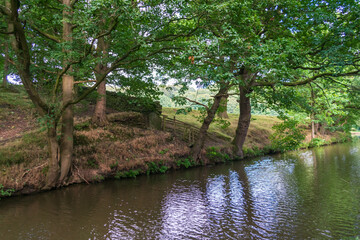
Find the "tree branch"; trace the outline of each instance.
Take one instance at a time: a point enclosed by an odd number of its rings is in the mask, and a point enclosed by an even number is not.
[[[61,43],[61,40],[57,37],[48,33],[45,32],[41,30],[35,26],[31,24],[30,23],[31,28],[32,28],[36,31],[41,35],[57,43]]]
[[[10,16],[11,15],[11,11],[3,5],[0,5],[0,11],[3,15],[7,15]]]
[[[206,108],[206,110],[209,110],[209,107],[208,106],[196,101],[190,99],[186,97],[180,97],[182,98],[197,105],[198,105],[202,106]]]
[[[67,64],[65,68],[63,68],[61,72],[59,74],[56,80],[56,81],[53,91],[53,101],[55,101],[56,93],[60,82],[60,78],[66,73],[69,68],[70,68],[71,64]]]
[[[87,83],[92,82],[96,82],[96,80],[85,80],[83,81],[75,81],[74,84]]]
[[[72,7],[79,1],[77,0],[73,0],[70,2],[70,6]]]
[[[348,76],[352,76],[359,75],[360,71],[360,70],[356,70],[358,71],[354,71],[340,74],[329,73],[325,73],[319,74],[301,81],[293,82],[280,82],[283,86],[298,86],[307,84],[312,82],[319,78],[324,77],[335,77]],[[274,86],[274,85],[279,82],[257,82],[253,84],[255,85],[253,86]]]
[[[0,34],[6,34],[4,35],[14,34],[14,31],[8,32],[0,31]]]

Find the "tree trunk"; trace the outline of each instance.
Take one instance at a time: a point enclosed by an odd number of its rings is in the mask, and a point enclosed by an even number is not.
[[[309,86],[310,84],[311,92],[311,104],[312,110],[310,111],[312,111],[310,116],[311,122],[311,140],[314,139],[315,135],[315,122],[314,124],[315,116],[315,109],[314,111],[315,103],[315,94],[311,84],[310,82]]]
[[[320,127],[320,123],[318,121],[316,124],[315,122],[315,126],[314,133],[316,135],[318,135]]]
[[[92,118],[92,123],[95,125],[99,126],[103,126],[107,125],[108,121],[106,114],[106,79],[99,84],[99,85],[97,89],[98,96],[94,112]]]
[[[315,124],[312,118],[311,121],[311,140],[314,139],[315,135]]]
[[[217,116],[223,119],[229,119],[229,117],[227,113],[227,104],[228,96],[223,96],[221,99],[220,104],[220,108],[221,112],[220,110],[217,115],[219,115]]]
[[[8,45],[7,38],[5,38],[5,43],[4,43],[5,45],[4,50],[5,56],[4,63],[3,80],[2,86],[5,88],[7,87],[7,83],[8,83],[7,79],[8,71],[8,61],[9,57],[8,52]]]
[[[327,124],[325,123],[320,123],[319,130],[320,134],[324,135],[326,132],[326,128]]]
[[[251,109],[250,98],[251,97],[245,96],[251,92],[251,90],[239,85],[240,94],[240,102],[239,100],[240,113],[235,137],[233,141],[234,149],[234,154],[239,157],[243,159],[243,146],[247,135],[248,129],[250,125],[251,115]]]
[[[195,161],[201,158],[200,156],[202,148],[203,148],[206,138],[207,131],[216,114],[217,109],[219,108],[221,99],[223,95],[227,94],[228,88],[222,88],[214,98],[214,102],[211,107],[207,112],[207,115],[200,129],[199,133],[192,149],[191,154],[192,157]]]
[[[56,127],[54,126],[53,128],[49,128],[48,131],[48,141],[50,153],[49,166],[48,164],[49,169],[47,173],[46,183],[44,187],[43,186],[43,190],[47,190],[52,188],[56,186],[60,173],[59,163],[60,161],[60,148],[59,144],[57,140]]]
[[[74,122],[73,109],[72,105],[69,105],[64,111],[62,115],[62,126],[61,153],[61,169],[59,181],[60,184],[64,183],[67,179],[70,169],[72,163],[73,145],[73,126]],[[72,41],[72,25],[70,22],[72,12],[67,9],[71,8],[70,0],[63,0],[63,4],[66,6],[63,12],[63,37],[64,41]],[[69,102],[73,100],[74,77],[65,73],[62,78],[62,86],[63,94],[62,98],[63,104],[67,104]],[[69,68],[68,72],[71,72],[73,68]],[[64,61],[64,67],[67,63],[67,60]]]
[[[104,79],[99,85],[97,89],[98,95],[98,96],[94,112],[92,118],[92,123],[95,125],[100,126],[104,126],[108,124],[108,120],[106,114],[106,79]],[[104,64],[100,63],[99,62],[96,66],[95,71],[96,80],[100,79],[103,74],[105,74],[107,70],[107,68]],[[98,49],[99,55],[108,53],[107,52],[108,45],[105,42],[104,36],[98,39]]]

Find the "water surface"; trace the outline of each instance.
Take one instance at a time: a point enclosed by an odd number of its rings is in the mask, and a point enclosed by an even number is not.
[[[133,179],[106,182],[93,185],[78,185],[54,191],[33,195],[0,200],[0,239],[265,239],[304,239],[308,238],[325,239],[355,237],[360,235],[360,144],[340,144],[321,148],[293,152],[280,155],[259,158],[249,161],[239,161],[226,164],[175,171],[163,175],[143,176]]]

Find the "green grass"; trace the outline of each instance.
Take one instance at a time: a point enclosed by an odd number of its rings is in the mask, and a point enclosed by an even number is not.
[[[10,145],[0,146],[0,166],[9,166],[26,162],[28,163],[34,160],[34,158],[44,157],[47,153],[45,146],[47,146],[47,141],[44,132],[36,131],[26,134],[21,138],[11,143]]]
[[[251,122],[249,130],[249,136],[245,142],[245,146],[250,147],[256,143],[259,147],[265,147],[261,145],[268,142],[268,136],[274,132],[272,128],[273,125],[282,121],[276,117],[272,116],[256,115],[252,115]],[[230,119],[225,119],[230,122],[229,127],[223,128],[218,123],[214,122],[210,125],[209,132],[214,133],[226,140],[231,141],[235,135],[239,114],[228,114]],[[171,118],[175,116],[177,120],[193,125],[197,127],[201,127],[201,123],[195,118],[201,115],[199,111],[193,111],[185,115],[181,114],[175,115],[177,108],[163,108],[162,111],[163,115],[166,115]]]
[[[33,105],[27,94],[22,86],[12,85],[11,84],[8,88],[4,88],[0,87],[0,106],[5,105],[10,108],[20,108],[24,110],[33,107]]]

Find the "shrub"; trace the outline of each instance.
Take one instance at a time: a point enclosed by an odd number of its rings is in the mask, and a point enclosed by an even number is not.
[[[163,164],[162,160],[161,162],[158,163],[160,164],[158,164],[154,162],[149,162],[147,163],[148,167],[147,174],[148,175],[151,173],[165,173],[168,169],[168,167],[164,165]]]
[[[190,168],[188,167],[194,166],[196,165],[195,161],[194,161],[189,158],[184,158],[186,159],[178,159],[180,160],[176,161],[176,165],[179,167],[184,166],[186,168]]]
[[[134,169],[136,170],[131,170],[123,172],[117,172],[115,176],[116,179],[125,178],[137,178],[135,177],[141,173],[139,169]]]
[[[87,162],[87,166],[91,168],[98,169],[99,167],[99,165],[96,160],[91,158],[92,159],[88,159]]]
[[[222,161],[223,162],[231,160],[228,154],[224,154],[220,152],[214,147],[209,147],[206,152],[206,156],[208,157],[210,161],[218,162]]]
[[[299,122],[293,119],[287,118],[282,123],[276,124],[272,127],[275,131],[271,136],[270,134],[270,139],[272,144],[272,148],[280,151],[284,151],[293,150],[299,148],[302,142],[304,141],[305,137],[304,133],[298,128],[298,126]]]
[[[3,196],[11,196],[14,191],[15,191],[14,189],[10,189],[4,190],[4,187],[1,183],[0,186],[0,197]]]
[[[318,147],[323,145],[327,143],[326,142],[324,139],[318,138],[313,138],[309,144],[309,147]]]

